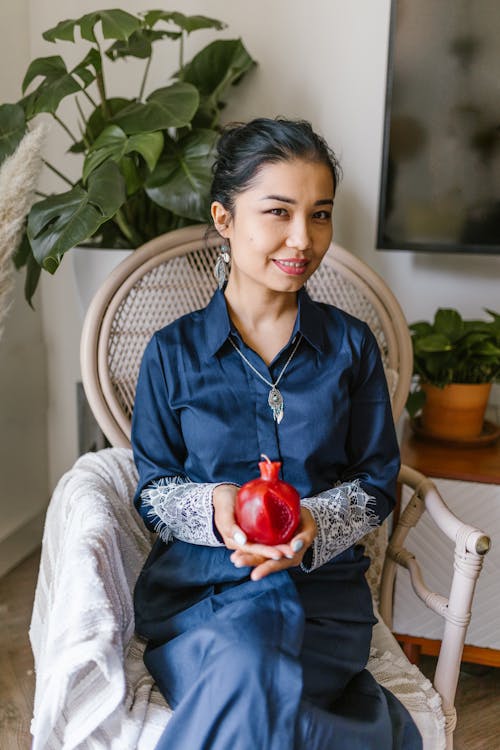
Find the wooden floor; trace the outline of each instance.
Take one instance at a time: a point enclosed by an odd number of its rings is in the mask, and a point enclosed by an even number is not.
[[[29,750],[30,744],[29,724],[32,711],[34,687],[33,663],[28,638],[28,631],[38,566],[39,554],[32,555],[0,580],[0,750]],[[455,735],[455,750],[494,750],[500,747],[500,669],[465,664],[460,678],[457,696],[458,725]],[[422,671],[431,679],[435,663],[434,657],[423,657],[421,667]]]
[[[30,737],[29,726],[32,712],[34,689],[33,661],[28,638],[28,631],[39,561],[39,553],[35,553],[28,558],[0,580],[0,750],[28,750],[30,746]]]

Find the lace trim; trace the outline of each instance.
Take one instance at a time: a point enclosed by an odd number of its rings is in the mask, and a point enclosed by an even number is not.
[[[150,483],[141,493],[141,500],[148,509],[147,515],[155,524],[154,528],[164,542],[169,542],[173,537],[189,543],[207,546],[224,546],[215,535],[213,520],[213,492],[220,483],[193,483],[188,478],[181,476],[163,477]]]
[[[379,518],[369,506],[374,503],[374,498],[368,495],[360,485],[360,479],[352,482],[341,484],[312,497],[302,499],[301,504],[309,509],[315,520],[318,532],[311,548],[313,558],[308,566],[302,561],[301,568],[306,572],[310,572],[324,564],[357,542],[367,533],[379,524]]]

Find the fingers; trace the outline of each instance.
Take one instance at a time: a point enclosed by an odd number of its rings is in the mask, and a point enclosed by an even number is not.
[[[235,567],[239,568],[244,567],[254,567],[259,565],[267,560],[267,558],[242,551],[238,549],[239,550],[234,551],[230,557],[231,561]]]
[[[276,561],[281,560],[284,555],[283,551],[275,547],[253,543],[249,543],[237,547],[231,556],[231,561],[238,567],[250,565],[251,566],[257,565],[266,560],[271,559]]]
[[[216,527],[223,539],[225,545],[230,549],[234,549],[245,544],[248,539],[245,534],[235,521],[234,510],[235,499],[238,488],[232,485],[220,485],[214,489],[212,500],[214,508],[214,521]]]
[[[288,545],[280,545],[278,549],[284,554],[280,560],[273,559],[262,560],[254,566],[251,576],[252,580],[257,581],[273,572],[299,566],[307,549],[301,539],[293,541]],[[293,546],[299,547],[296,551],[293,551]],[[294,541],[300,542],[300,544],[293,545]]]
[[[290,560],[283,556],[278,560],[256,555],[240,550],[236,550],[231,556],[231,560],[236,568],[245,567],[252,567],[253,570],[250,576],[252,580],[258,580],[271,573],[300,564],[300,559],[294,560]]]
[[[288,544],[284,545],[277,545],[276,549],[280,550],[287,559],[295,559],[296,555],[303,550],[302,557],[305,552],[312,544],[317,534],[317,529],[316,524],[312,515],[308,509],[302,507],[301,512],[301,519],[299,525],[295,534]]]
[[[234,551],[231,556],[231,560],[236,568],[247,566],[254,568],[251,574],[251,579],[257,581],[271,573],[300,565],[305,552],[307,548],[303,545],[294,553],[289,545],[281,545],[275,548],[270,548],[259,545],[247,545]],[[265,555],[249,551],[250,549],[260,547],[265,551]],[[272,557],[269,556],[272,551]]]
[[[306,551],[312,544],[317,533],[317,529],[315,521],[310,511],[306,508],[301,508],[301,520],[297,532],[292,539],[287,545],[278,545],[275,549],[279,550],[283,555],[282,559],[278,561],[274,560],[266,560],[256,565],[251,574],[252,580],[258,580],[274,572],[296,566],[300,565]]]
[[[245,534],[241,529],[241,528],[234,523],[231,525],[228,523],[223,532],[219,527],[219,530],[223,538],[225,544],[228,549],[236,550],[246,544],[247,538]]]
[[[249,543],[241,546],[240,549],[245,552],[262,557],[266,559],[271,559],[278,560],[282,558],[283,554],[276,546],[272,546],[256,543]]]
[[[297,533],[292,541],[292,543],[296,540],[302,540],[307,547],[312,544],[317,534],[317,526],[311,511],[305,507],[301,507],[301,518]]]
[[[268,560],[254,567],[251,573],[250,577],[253,581],[257,581],[272,573],[294,566],[294,563],[284,557],[281,561],[277,562],[272,560]]]

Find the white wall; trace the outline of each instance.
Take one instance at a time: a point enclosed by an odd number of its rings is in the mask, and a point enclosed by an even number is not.
[[[46,421],[47,393],[46,361],[42,338],[42,327],[40,311],[40,299],[36,299],[37,311],[33,313],[23,300],[23,275],[17,273],[13,304],[8,317],[4,336],[0,341],[0,474],[1,478],[0,511],[0,575],[30,552],[39,541],[43,514],[48,498],[47,442]],[[3,31],[0,49],[0,68],[3,72],[0,81],[0,102],[17,101],[23,74],[29,62],[29,0],[18,0],[14,3],[0,3],[0,27]]]
[[[242,0],[187,0],[161,3],[165,8],[213,16],[229,23],[224,36],[241,37],[260,66],[240,85],[224,115],[226,119],[247,119],[256,115],[306,117],[327,139],[340,156],[345,174],[336,205],[336,238],[378,270],[386,278],[400,300],[409,320],[430,317],[438,306],[455,306],[468,316],[481,316],[483,307],[499,308],[498,288],[500,257],[418,254],[407,252],[380,252],[375,250],[377,205],[380,173],[390,0]],[[49,428],[50,480],[53,484],[76,456],[76,410],[73,385],[78,376],[76,324],[77,320],[68,261],[52,280],[45,275],[43,287],[45,337],[48,344],[50,393]],[[54,54],[55,47],[40,40],[40,32],[62,19],[76,16],[101,7],[100,3],[81,0],[31,0],[32,49],[39,54]],[[139,67],[129,62],[119,78],[110,73],[109,90],[127,92],[139,78]],[[151,86],[161,85],[177,61],[166,53],[152,65]],[[212,32],[196,32],[188,42],[187,56],[213,38]],[[144,0],[124,0],[119,7],[133,12],[158,5]],[[55,153],[64,137],[58,129],[53,131],[50,150]],[[72,52],[72,45],[61,44],[59,50]]]

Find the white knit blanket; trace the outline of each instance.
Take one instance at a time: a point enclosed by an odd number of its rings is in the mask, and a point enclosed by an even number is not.
[[[48,509],[30,635],[35,660],[36,680],[34,716],[32,722],[33,750],[153,750],[171,714],[170,710],[156,688],[142,661],[143,644],[134,636],[132,589],[153,541],[131,504],[138,479],[130,450],[114,448],[82,456],[58,484]],[[379,681],[395,693],[411,712],[424,738],[424,750],[444,749],[444,723],[439,697],[430,684],[404,657],[386,626],[380,622],[375,628],[368,668]]]
[[[153,747],[169,715],[162,697],[150,703],[153,682],[142,662],[142,645],[133,636],[134,623],[131,591],[153,541],[139,516],[131,507],[138,478],[130,451],[123,449],[109,449],[83,456],[59,482],[49,506],[44,533],[41,563],[30,630],[36,673],[35,707],[31,730],[34,737],[32,750],[95,748],[123,750]],[[147,718],[152,728],[150,742],[143,730]],[[155,708],[162,716],[155,717]]]

